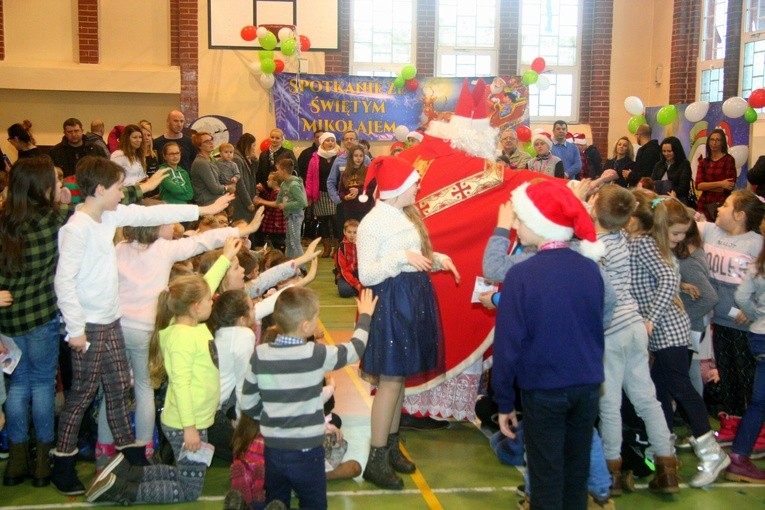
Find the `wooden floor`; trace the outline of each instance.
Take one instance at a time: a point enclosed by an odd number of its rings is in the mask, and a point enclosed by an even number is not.
[[[399,492],[381,490],[361,479],[328,482],[329,509],[365,510],[388,509],[514,509],[519,499],[515,493],[516,487],[523,482],[522,472],[517,468],[501,465],[492,452],[485,436],[473,423],[453,421],[448,429],[428,432],[407,431],[404,435],[406,449],[419,468],[415,474],[405,477],[405,489]],[[670,508],[684,510],[752,509],[765,508],[765,488],[746,484],[724,482],[721,477],[720,482],[707,489],[692,489],[684,485],[680,493],[674,496],[660,497],[646,491],[647,480],[641,480],[637,491],[614,500],[617,508],[626,510]],[[343,418],[343,429],[350,446],[345,458],[358,460],[363,466],[366,461],[369,442],[369,413],[371,402],[368,385],[357,377],[357,367],[348,367],[333,374],[337,383],[336,410]],[[326,342],[339,342],[347,340],[351,333],[355,314],[355,305],[352,299],[339,299],[331,279],[331,259],[321,259],[319,275],[312,286],[321,296],[321,318],[326,331]],[[28,483],[18,487],[0,487],[0,507],[25,509],[38,508],[52,509],[91,506],[79,498],[62,497],[51,487],[36,490]],[[168,505],[163,508],[220,508],[228,488],[228,466],[216,460],[208,471],[204,493],[200,501],[181,505]],[[690,453],[681,452],[680,457],[683,464],[681,475],[684,480],[689,480],[695,470],[695,457]],[[93,463],[80,463],[78,471],[86,483],[93,475]],[[756,461],[760,468],[765,469],[765,461]]]

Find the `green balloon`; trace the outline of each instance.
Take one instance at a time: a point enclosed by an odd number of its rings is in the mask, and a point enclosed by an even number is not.
[[[628,129],[630,133],[635,134],[640,125],[647,124],[647,119],[642,115],[633,115],[628,122]]]
[[[292,150],[294,147],[293,142],[289,140],[285,140],[282,144],[282,145],[285,149]]]
[[[281,52],[286,56],[290,56],[296,53],[297,48],[297,44],[295,38],[290,38],[285,40],[281,44]]]
[[[261,61],[261,69],[264,74],[272,74],[274,71],[276,67],[275,63],[273,59],[265,59]]]
[[[525,152],[529,154],[532,157],[536,157],[537,153],[533,146],[532,142],[528,141],[530,142],[524,142],[524,148]]]
[[[277,43],[277,39],[275,35],[271,32],[267,32],[264,36],[258,38],[259,43],[264,49],[269,50],[275,50]]]
[[[274,52],[273,51],[265,50],[260,50],[258,53],[259,59],[262,61],[268,59],[269,59],[273,60],[274,56]]]
[[[752,106],[748,107],[744,115],[744,119],[750,124],[756,122],[758,118],[758,114]]]
[[[661,108],[657,114],[657,122],[660,124],[665,126],[671,124],[676,120],[677,116],[677,108],[673,105],[668,105]]]
[[[402,89],[405,85],[406,80],[402,76],[398,76],[394,81],[394,87],[397,89]]]
[[[533,70],[528,70],[523,73],[522,78],[522,83],[527,86],[536,83],[539,77],[537,72]]]
[[[403,67],[401,71],[401,76],[404,80],[405,81],[414,78],[416,75],[416,69],[414,65],[408,64]]]

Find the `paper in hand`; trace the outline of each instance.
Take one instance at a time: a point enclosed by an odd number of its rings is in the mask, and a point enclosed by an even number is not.
[[[497,292],[499,288],[498,284],[492,283],[484,278],[477,275],[471,299],[471,303],[478,303],[480,295],[486,292]]]

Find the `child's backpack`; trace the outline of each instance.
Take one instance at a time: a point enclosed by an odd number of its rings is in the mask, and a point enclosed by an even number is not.
[[[333,268],[333,273],[335,277],[335,283],[337,284],[339,278],[341,273],[339,263],[338,255],[341,251],[345,257],[345,247],[343,242],[341,241],[338,245],[333,254],[334,267]]]

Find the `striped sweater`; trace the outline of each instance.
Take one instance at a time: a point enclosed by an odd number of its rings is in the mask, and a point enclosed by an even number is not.
[[[643,321],[638,304],[631,292],[631,278],[630,255],[627,237],[622,231],[598,234],[598,239],[603,242],[606,248],[606,254],[601,261],[602,266],[607,274],[608,278],[616,293],[617,301],[610,325],[605,332],[607,336],[615,333],[635,323]]]
[[[309,342],[298,345],[284,345],[262,344],[257,347],[251,359],[251,365],[243,386],[242,411],[255,420],[260,420],[260,427],[266,446],[274,448],[300,450],[322,446],[325,429],[322,394],[325,372],[336,370],[359,360],[366,346],[371,319],[370,315],[364,314],[359,317],[353,336],[349,342],[335,346],[326,345]]]

